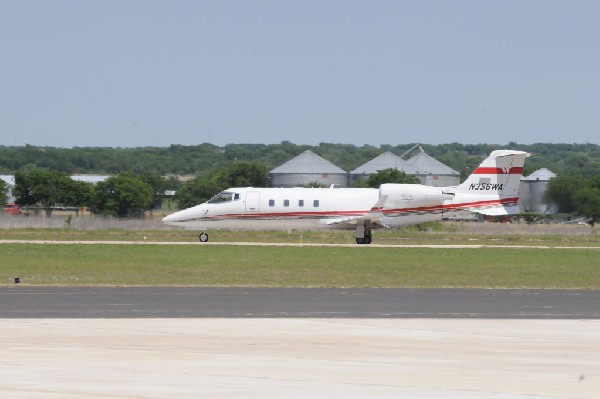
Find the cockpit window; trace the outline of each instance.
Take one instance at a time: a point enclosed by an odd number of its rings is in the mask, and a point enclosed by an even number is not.
[[[214,197],[207,201],[207,203],[212,204],[214,204],[228,202],[235,200],[239,200],[240,196],[238,193],[227,192],[225,191],[214,196]]]

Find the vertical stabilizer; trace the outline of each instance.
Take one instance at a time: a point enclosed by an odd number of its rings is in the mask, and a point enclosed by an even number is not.
[[[498,150],[492,152],[463,183],[456,187],[454,203],[468,203],[469,206],[460,207],[480,213],[490,215],[502,215],[518,213],[518,190],[523,171],[524,161],[530,154],[522,151],[504,150]]]

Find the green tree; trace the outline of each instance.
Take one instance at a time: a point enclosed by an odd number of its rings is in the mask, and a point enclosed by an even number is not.
[[[378,188],[381,184],[388,183],[411,184],[419,183],[419,180],[416,178],[408,175],[404,172],[394,168],[389,168],[380,170],[373,174],[368,177],[367,182],[367,187]]]
[[[544,197],[546,201],[557,205],[558,211],[562,213],[576,214],[590,218],[593,225],[600,220],[600,176],[595,176],[588,179],[577,176],[557,176],[550,181]]]
[[[8,188],[6,183],[4,180],[0,179],[0,205],[6,204],[8,200]]]
[[[93,187],[92,183],[77,181],[68,177],[57,179],[56,183],[56,190],[55,205],[62,205],[67,206],[80,207],[88,205],[91,198]]]
[[[177,202],[180,209],[188,208],[199,204],[205,202],[216,194],[225,188],[209,178],[205,176],[203,177],[197,177],[184,183],[176,193],[174,198]]]
[[[21,170],[15,173],[15,186],[13,190],[13,194],[16,199],[16,203],[22,206],[40,205],[49,203],[52,195],[54,179],[56,181],[56,174],[40,168],[29,168],[26,170]]]
[[[167,190],[167,180],[159,174],[152,172],[147,172],[138,174],[139,178],[147,183],[152,189],[153,194],[152,203],[153,208],[160,208],[163,199],[165,195],[165,191]]]
[[[121,218],[139,214],[148,209],[152,206],[153,194],[152,187],[142,179],[132,174],[126,173],[111,177],[104,181],[96,184],[93,191],[91,204],[94,211],[104,215],[116,216]]]
[[[578,207],[575,198],[575,194],[579,189],[587,184],[585,178],[579,176],[560,175],[550,180],[548,187],[544,195],[545,202],[557,205],[558,212],[565,213],[573,213],[577,211]]]
[[[38,168],[30,168],[25,170],[21,170],[15,173],[15,186],[13,190],[13,194],[16,198],[16,203],[23,206],[41,206],[46,208],[46,213],[50,216],[52,212],[52,208],[56,206],[74,206],[78,207],[86,205],[89,201],[91,193],[91,184],[83,182],[75,181],[65,174],[57,172],[52,172]]]
[[[577,212],[581,215],[591,218],[591,224],[593,225],[600,220],[600,189],[595,187],[588,187],[583,187],[576,191],[574,195],[574,200],[577,205]]]
[[[262,164],[254,162],[235,162],[227,169],[227,182],[229,186],[242,187],[264,187],[266,183],[267,175],[266,167]]]

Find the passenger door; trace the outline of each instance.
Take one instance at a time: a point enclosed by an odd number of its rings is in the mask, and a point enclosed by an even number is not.
[[[259,210],[259,206],[260,192],[254,191],[250,191],[246,193],[245,211],[248,212],[258,212]]]

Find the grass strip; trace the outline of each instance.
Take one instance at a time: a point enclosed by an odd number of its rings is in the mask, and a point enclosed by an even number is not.
[[[388,248],[278,247],[206,246],[110,245],[71,245],[8,244],[0,246],[0,285],[14,284],[14,278],[19,277],[22,284],[32,285],[193,286],[258,286],[281,287],[478,287],[501,288],[571,288],[600,289],[600,251],[580,249],[518,249],[496,248],[466,249]]]
[[[574,246],[600,246],[600,235],[592,234],[583,235],[553,234],[534,235],[528,234],[526,228],[532,226],[523,226],[525,232],[518,234],[479,234],[475,232],[445,231],[419,231],[414,229],[378,230],[374,232],[374,243],[391,245],[416,244],[448,244],[453,245],[468,244],[491,245]],[[198,231],[174,230],[85,230],[22,228],[0,230],[0,240],[47,240],[70,241],[107,241],[154,242],[198,242]],[[256,242],[279,243],[314,243],[351,244],[355,243],[353,231],[238,231],[214,230],[209,232],[211,242]],[[471,229],[479,227],[475,225],[466,225]]]

